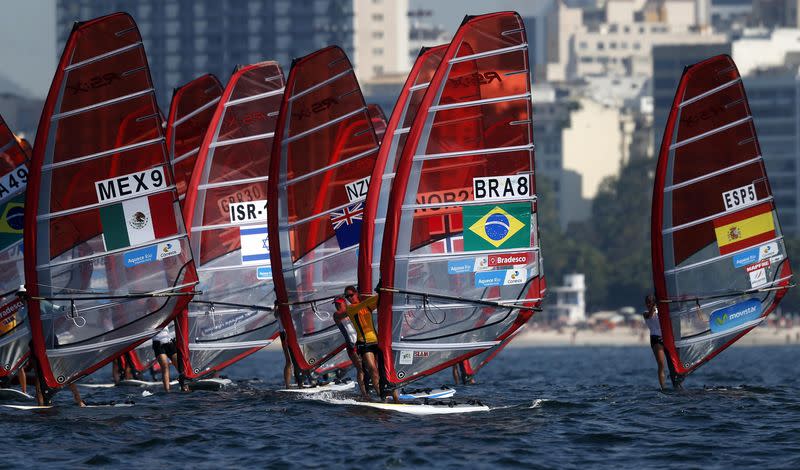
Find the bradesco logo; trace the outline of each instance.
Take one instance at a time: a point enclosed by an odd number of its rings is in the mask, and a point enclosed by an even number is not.
[[[709,318],[710,329],[712,333],[717,333],[726,331],[737,327],[754,320],[760,317],[762,311],[761,302],[754,298],[712,312]]]
[[[501,266],[526,265],[530,263],[532,258],[531,253],[527,252],[520,253],[515,253],[492,255],[488,255],[488,266],[492,267]]]

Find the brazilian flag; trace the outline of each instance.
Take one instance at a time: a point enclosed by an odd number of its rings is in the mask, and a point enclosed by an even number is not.
[[[23,231],[24,201],[25,197],[24,193],[13,198],[0,206],[0,250],[4,250],[22,239]]]
[[[463,223],[465,228],[463,233],[464,239],[464,251],[471,251],[525,248],[530,247],[531,230],[530,226],[531,216],[531,207],[529,202],[521,203],[499,204],[476,206],[462,206]]]

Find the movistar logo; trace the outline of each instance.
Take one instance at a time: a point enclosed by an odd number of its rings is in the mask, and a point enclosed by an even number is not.
[[[724,316],[719,317],[715,320],[717,324],[717,325],[721,326],[725,324],[728,320],[728,315],[726,314],[722,315]]]

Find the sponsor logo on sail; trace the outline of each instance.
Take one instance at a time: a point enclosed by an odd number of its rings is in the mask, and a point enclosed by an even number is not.
[[[759,259],[759,248],[752,248],[737,254],[733,255],[733,260],[734,268],[738,269],[749,265],[758,261]]]
[[[475,283],[476,287],[485,287],[523,284],[528,278],[528,273],[526,268],[518,268],[516,269],[479,272],[475,273]]]
[[[766,272],[766,268],[761,268],[749,272],[750,283],[752,288],[758,288],[763,286],[768,283]]]
[[[766,244],[759,247],[759,261],[770,258],[777,255],[779,253],[778,242],[772,242],[767,244]]]
[[[753,298],[712,312],[709,318],[710,331],[713,333],[723,332],[759,318],[762,311],[761,302],[757,299]]]
[[[257,276],[257,279],[262,280],[271,280],[272,278],[272,272],[271,267],[267,266],[261,266],[259,267],[258,267],[256,272]]]
[[[488,255],[488,266],[493,267],[499,266],[522,265],[526,265],[530,263],[533,257],[530,252],[522,252],[518,253],[513,253],[493,255]]]
[[[454,260],[448,261],[448,273],[452,275],[468,273],[485,270],[489,268],[488,259],[486,256],[479,257],[459,260]]]
[[[124,263],[126,267],[132,267],[175,256],[181,253],[181,247],[179,241],[170,241],[130,251],[124,253]]]
[[[749,273],[759,269],[769,267],[771,263],[769,259],[766,259],[745,267],[745,271]]]

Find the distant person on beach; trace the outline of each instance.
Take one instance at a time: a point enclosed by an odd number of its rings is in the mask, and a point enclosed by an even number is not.
[[[661,389],[665,390],[665,364],[666,360],[661,330],[655,296],[649,293],[645,298],[646,310],[643,314],[645,322],[650,332],[650,344],[658,366],[658,378]]]

